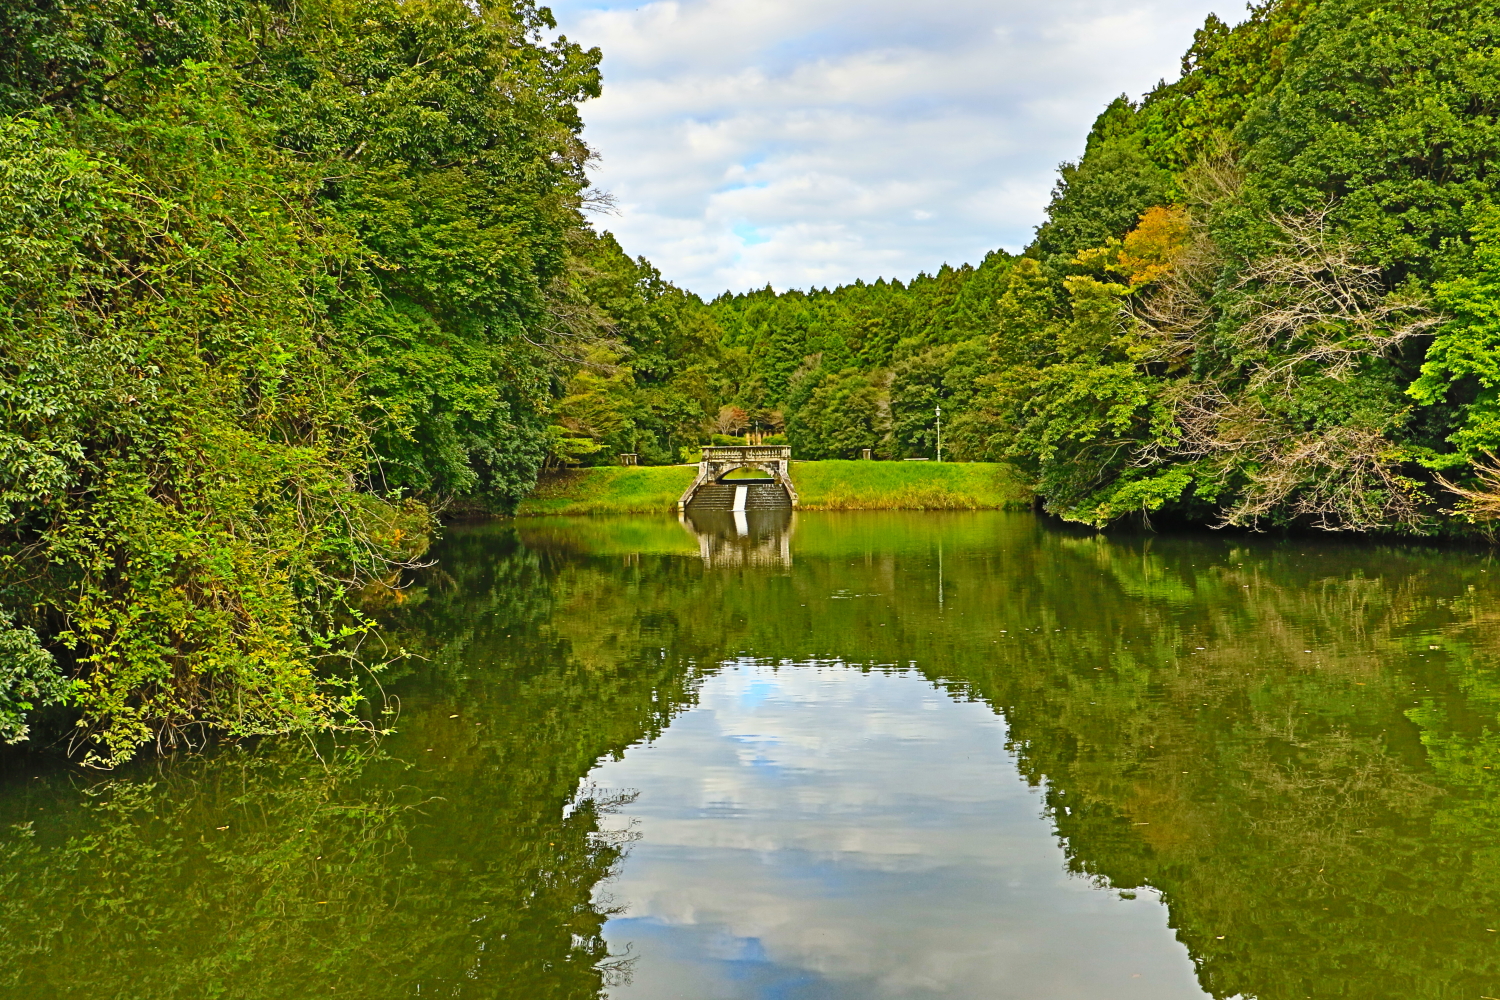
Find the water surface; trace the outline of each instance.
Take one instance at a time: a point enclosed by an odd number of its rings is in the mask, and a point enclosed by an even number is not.
[[[1500,593],[1488,554],[1410,546],[1217,536],[1107,536],[1061,529],[1024,514],[846,514],[686,524],[667,518],[540,520],[452,529],[440,565],[380,613],[386,650],[411,652],[381,675],[394,736],[337,747],[285,739],[97,775],[11,756],[0,789],[0,995],[22,997],[317,997],[654,998],[1033,997],[1465,998],[1500,997]]]
[[[915,672],[863,671],[828,663],[771,665],[746,659],[729,665],[700,688],[698,706],[649,747],[637,747],[593,772],[593,780],[638,793],[610,826],[640,837],[617,878],[604,887],[625,912],[605,926],[605,937],[618,953],[636,955],[630,987],[611,990],[612,997],[1068,998],[1102,996],[1164,1000],[1202,997],[1189,955],[1169,930],[1167,910],[1152,892],[1125,899],[1067,871],[1066,858],[1041,810],[1041,795],[1018,774],[1001,719],[984,703],[953,699]]]

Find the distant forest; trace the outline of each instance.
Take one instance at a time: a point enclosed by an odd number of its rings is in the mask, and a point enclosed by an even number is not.
[[[1096,525],[1140,515],[1222,526],[1426,534],[1476,531],[1500,514],[1500,213],[1495,200],[1500,138],[1500,7],[1474,3],[1272,0],[1233,28],[1210,16],[1183,58],[1181,76],[1136,101],[1120,96],[1096,120],[1079,160],[1062,164],[1045,221],[1025,251],[902,281],[722,296],[705,307],[714,332],[696,357],[678,355],[679,363],[728,373],[705,406],[674,427],[673,394],[656,367],[633,368],[638,342],[626,335],[615,358],[635,376],[579,374],[554,410],[579,459],[596,443],[603,462],[626,450],[662,463],[711,433],[782,432],[800,458],[935,457],[935,407],[944,408],[944,459],[1011,462],[1028,476],[1049,513]]]
[[[527,0],[15,0],[0,5],[0,461],[0,740],[14,742],[51,719],[97,764],[215,730],[239,735],[360,725],[371,673],[400,650],[374,650],[367,611],[424,551],[444,510],[507,512],[546,468],[617,461],[682,462],[704,441],[784,436],[801,458],[933,456],[933,408],[944,407],[944,458],[1012,463],[1051,514],[1096,525],[1138,516],[1209,524],[1417,534],[1486,532],[1500,509],[1500,211],[1493,196],[1500,143],[1500,8],[1452,0],[1272,0],[1232,29],[1213,17],[1196,34],[1177,81],[1103,110],[1078,161],[1062,165],[1046,220],[1027,249],[910,280],[699,300],[592,228],[580,105],[600,93],[599,52],[557,38],[551,14]]]

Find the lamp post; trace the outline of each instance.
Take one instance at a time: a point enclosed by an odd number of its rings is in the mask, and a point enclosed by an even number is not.
[[[936,423],[936,460],[941,463],[941,407],[939,405],[935,407]]]

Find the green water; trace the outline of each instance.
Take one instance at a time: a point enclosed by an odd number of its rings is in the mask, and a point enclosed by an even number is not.
[[[385,648],[414,652],[382,675],[398,733],[373,746],[278,741],[99,774],[9,758],[0,791],[0,997],[309,997],[686,998],[1454,998],[1500,996],[1500,569],[1483,553],[1390,545],[1212,536],[1106,536],[1063,530],[1024,514],[800,514],[789,532],[758,518],[684,526],[669,518],[543,520],[452,529],[435,568],[383,615]]]

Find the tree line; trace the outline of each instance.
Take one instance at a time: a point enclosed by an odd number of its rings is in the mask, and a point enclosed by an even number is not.
[[[779,408],[799,455],[853,458],[865,446],[888,458],[935,456],[934,408],[943,407],[945,458],[1012,462],[1030,477],[1048,512],[1094,525],[1151,514],[1205,524],[1424,534],[1470,530],[1500,514],[1495,450],[1500,441],[1500,217],[1494,201],[1500,83],[1495,61],[1500,9],[1446,1],[1419,5],[1369,0],[1268,0],[1234,28],[1210,16],[1183,58],[1181,76],[1137,100],[1115,99],[1096,120],[1079,160],[1062,165],[1045,220],[1024,252],[898,282],[776,294],[770,289],[716,300],[726,352],[744,363],[738,406]]]
[[[680,340],[706,336],[693,301],[585,221],[590,200],[579,104],[600,93],[599,54],[559,36],[549,11],[522,0],[19,0],[0,9],[0,496],[0,741],[16,742],[53,712],[69,747],[104,765],[215,730],[238,736],[354,724],[371,673],[397,651],[375,650],[356,596],[421,561],[439,513],[457,508],[503,511],[530,490],[543,463],[567,447],[552,414],[580,378],[618,379],[619,352],[629,348],[642,392],[683,379]],[[666,420],[687,403],[661,392]]]
[[[627,441],[579,410],[559,409],[559,422],[604,447],[594,461],[613,461],[616,450],[641,452],[646,461],[675,461],[713,433],[781,432],[801,458],[936,457],[936,407],[943,407],[945,459],[1008,462],[1026,474],[1049,513],[1098,526],[1129,516],[1226,526],[1426,535],[1487,533],[1500,503],[1500,215],[1494,197],[1500,81],[1495,59],[1500,13],[1493,6],[1443,2],[1415,6],[1383,0],[1267,0],[1234,28],[1210,16],[1183,57],[1181,75],[1137,100],[1120,96],[1098,116],[1078,161],[1062,164],[1044,222],[1025,251],[916,277],[821,289],[725,294],[709,303],[701,367],[723,373],[700,417],[640,445],[637,421]],[[576,398],[602,413],[603,384]],[[615,394],[614,426],[625,426],[626,395]]]
[[[1050,513],[1096,525],[1138,515],[1223,525],[1423,534],[1482,530],[1500,507],[1500,227],[1491,174],[1500,145],[1500,10],[1451,0],[1268,0],[1234,28],[1210,16],[1183,59],[1181,77],[1101,113],[1077,162],[1063,164],[1044,223],[1027,249],[909,280],[698,299],[592,226],[580,105],[600,92],[599,53],[558,36],[550,13],[524,0],[18,0],[0,9],[0,389],[0,740],[21,741],[38,719],[60,720],[70,746],[105,764],[209,730],[241,735],[356,724],[372,671],[400,651],[379,647],[360,604],[420,561],[444,510],[507,511],[550,465],[681,462],[714,434],[788,441],[802,458],[933,456],[935,407],[944,408],[944,458],[1008,462],[1023,472]]]

